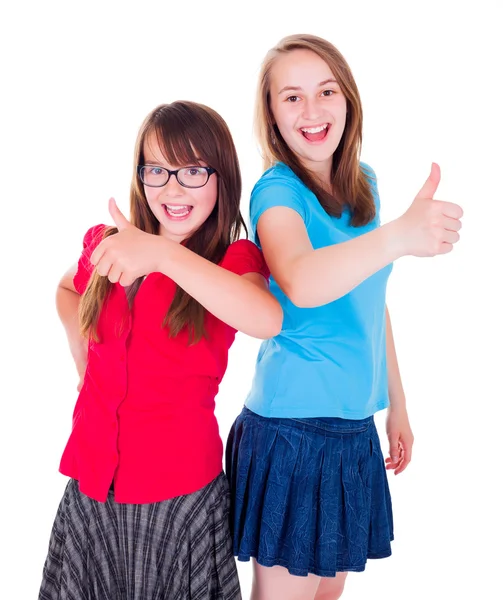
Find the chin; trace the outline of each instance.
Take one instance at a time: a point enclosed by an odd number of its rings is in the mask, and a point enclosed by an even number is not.
[[[332,160],[333,152],[324,152],[316,155],[312,154],[303,156],[303,159],[306,165],[312,165],[313,167],[317,165],[321,166]]]
[[[185,240],[189,238],[198,231],[202,224],[195,226],[192,224],[184,226],[174,227],[170,223],[165,229],[169,236],[175,238],[179,240]]]

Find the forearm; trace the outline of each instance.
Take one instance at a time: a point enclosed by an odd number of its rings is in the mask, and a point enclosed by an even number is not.
[[[81,336],[80,331],[78,314],[78,310],[80,298],[79,294],[59,285],[57,289],[56,296],[56,306],[59,317],[65,329],[70,349],[78,369],[80,371],[83,363],[87,360],[87,341]]]
[[[393,222],[349,241],[317,249],[304,254],[293,262],[289,273],[285,279],[285,292],[296,305],[307,308],[321,306],[341,298],[370,276],[400,257],[402,253],[393,233],[394,224]]]
[[[397,356],[394,341],[389,313],[386,307],[386,350],[388,377],[388,384],[390,404],[390,408],[394,410],[406,410],[406,404],[405,395],[400,374]]]
[[[280,331],[283,317],[280,305],[265,287],[261,289],[258,285],[203,258],[181,245],[168,241],[161,263],[161,272],[173,280],[212,314],[232,327],[253,337],[264,339],[275,336]]]

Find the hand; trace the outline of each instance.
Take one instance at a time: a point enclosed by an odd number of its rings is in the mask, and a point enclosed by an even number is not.
[[[389,456],[385,461],[387,470],[394,470],[394,474],[397,475],[405,470],[411,459],[412,449],[414,438],[409,422],[406,409],[395,409],[391,407],[388,412],[386,427],[390,447]]]
[[[404,246],[404,253],[420,257],[429,257],[450,252],[453,248],[453,244],[460,240],[459,231],[461,227],[461,218],[463,214],[461,207],[456,204],[433,199],[440,181],[440,167],[433,162],[430,175],[421,189],[416,196],[411,206],[396,222],[400,227],[401,240]]]
[[[163,245],[168,241],[160,236],[149,234],[132,225],[118,208],[113,197],[109,202],[109,212],[118,229],[118,233],[107,237],[97,246],[90,258],[90,262],[96,267],[96,271],[101,275],[107,277],[113,283],[119,282],[123,286],[129,286],[138,278],[159,270],[160,259],[165,251]]]

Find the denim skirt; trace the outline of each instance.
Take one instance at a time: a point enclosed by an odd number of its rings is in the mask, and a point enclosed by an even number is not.
[[[335,577],[337,572],[364,571],[367,558],[383,558],[391,555],[390,543],[393,539],[392,507],[384,461],[373,417],[362,420],[350,420],[338,418],[263,418],[245,407],[231,428],[226,448],[226,470],[231,490],[231,524],[234,554],[242,562],[254,557],[259,564],[268,567],[277,565],[286,567],[292,575],[306,576],[310,573],[325,577]]]

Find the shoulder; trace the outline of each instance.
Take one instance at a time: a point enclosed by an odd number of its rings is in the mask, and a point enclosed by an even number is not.
[[[304,193],[309,191],[303,183],[289,167],[283,163],[279,162],[272,167],[265,171],[256,183],[252,191],[252,196],[258,192],[272,186],[285,187],[289,189],[297,191],[299,193]]]
[[[265,278],[269,278],[269,272],[265,263],[261,250],[251,241],[247,239],[240,239],[230,244],[220,264],[220,266],[237,274],[242,275],[246,273],[255,272],[262,274]]]
[[[360,161],[360,167],[363,172],[368,176],[375,176],[375,172],[374,170],[369,164],[362,161]]]
[[[94,250],[95,247],[103,240],[105,231],[109,228],[105,224],[100,224],[92,227],[88,229],[84,236],[83,240],[83,244],[84,250],[89,249]]]
[[[105,224],[99,224],[88,229],[84,236],[82,253],[78,261],[77,270],[73,280],[77,292],[82,295],[86,288],[93,270],[93,266],[90,261],[91,256],[94,250],[103,239],[105,233],[108,228]]]
[[[374,201],[376,209],[376,222],[379,224],[380,220],[379,212],[380,214],[380,200],[377,183],[377,178],[376,174],[374,170],[371,166],[364,162],[360,162],[360,168],[365,177],[367,178]]]
[[[294,173],[291,169],[282,163],[278,163],[266,171],[257,182],[252,191],[250,202],[250,213],[252,228],[254,230],[259,218],[267,209],[275,207],[286,207],[295,210],[305,221],[309,210],[309,195],[312,193]]]
[[[372,187],[376,184],[377,179],[376,174],[374,170],[371,166],[366,163],[362,162],[360,162],[360,168],[362,172],[368,180]]]

